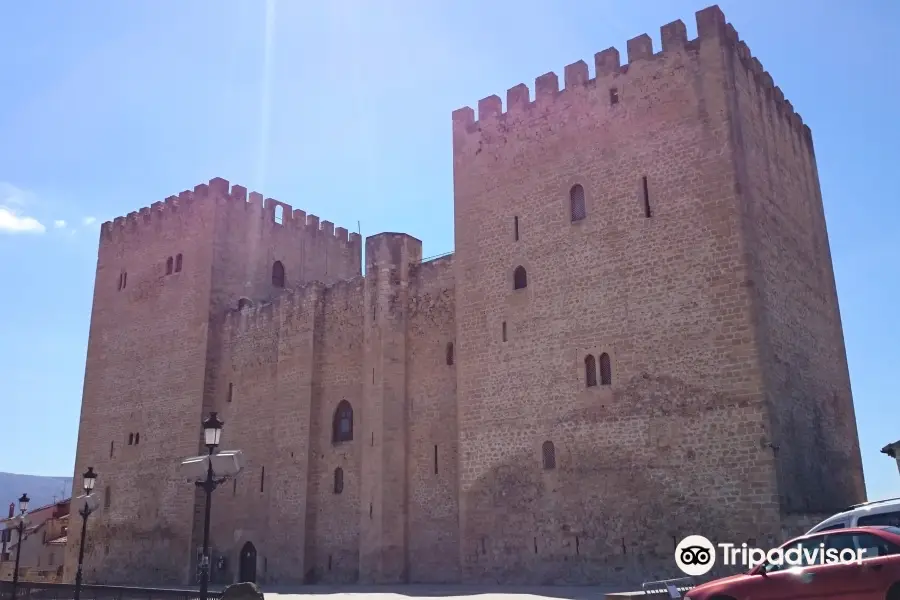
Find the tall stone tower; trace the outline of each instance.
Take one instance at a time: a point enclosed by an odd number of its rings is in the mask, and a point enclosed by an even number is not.
[[[533,98],[525,84],[508,89],[505,104],[495,95],[453,115],[461,556],[464,578],[503,578],[522,570],[546,581],[581,579],[589,567],[576,561],[579,555],[603,556],[603,569],[628,568],[631,556],[670,562],[675,536],[705,532],[716,539],[775,541],[783,527],[864,499],[864,487],[844,344],[810,131],[716,5],[697,13],[697,39],[688,40],[683,21],[661,27],[662,50],[656,53],[647,34],[628,40],[625,65],[614,47],[595,55],[593,78],[583,60],[566,67],[562,84],[553,72],[536,78]]]
[[[99,475],[96,493],[102,495],[101,510],[92,521],[86,572],[102,562],[102,578],[151,584],[190,582],[202,533],[202,501],[178,473],[179,459],[201,451],[200,420],[216,404],[213,395],[221,357],[221,326],[227,307],[235,307],[246,297],[257,301],[276,296],[282,288],[316,280],[328,283],[361,275],[361,238],[314,216],[262,196],[218,178],[104,225],[101,230],[76,461],[74,495],[80,494],[81,474],[90,464]],[[75,527],[68,539],[67,575],[73,578],[79,540]]]

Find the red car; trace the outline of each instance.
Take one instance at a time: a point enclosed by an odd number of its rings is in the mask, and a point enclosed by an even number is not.
[[[783,550],[799,548],[805,557],[814,556],[813,560],[806,560],[802,566],[761,564],[748,573],[720,579],[695,587],[686,593],[685,600],[896,600],[900,600],[900,528],[885,526],[854,528],[826,531],[794,539],[781,546]],[[824,560],[819,559],[823,542],[825,550],[866,549],[861,561],[825,564]]]

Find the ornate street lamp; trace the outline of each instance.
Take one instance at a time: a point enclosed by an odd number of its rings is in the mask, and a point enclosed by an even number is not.
[[[82,508],[77,512],[82,518],[82,525],[79,552],[75,585],[74,600],[80,600],[80,595],[83,577],[83,563],[86,535],[86,527],[88,518],[94,509],[91,505],[91,494],[95,486],[97,476],[92,467],[88,467],[87,471],[83,475],[83,487],[85,494]]]
[[[194,482],[197,486],[203,489],[205,493],[205,513],[202,556],[200,567],[200,600],[207,600],[210,567],[209,548],[209,535],[211,512],[211,494],[224,479],[216,480],[213,473],[212,457],[220,441],[221,434],[224,424],[217,416],[217,412],[211,412],[202,423],[205,444],[208,450],[206,480]]]
[[[211,412],[207,418],[203,420],[202,424],[204,432],[204,440],[210,455],[214,452],[215,448],[219,445],[224,422],[218,419],[217,412]]]
[[[30,500],[25,492],[18,500],[18,507],[20,512],[19,521],[17,526],[18,540],[13,577],[11,596],[12,600],[16,600],[20,560],[22,545],[24,538],[25,516]]]

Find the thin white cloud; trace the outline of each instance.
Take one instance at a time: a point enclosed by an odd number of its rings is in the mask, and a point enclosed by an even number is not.
[[[0,233],[16,234],[21,233],[45,233],[46,227],[35,218],[21,215],[11,208],[4,206],[0,206]]]
[[[54,228],[59,229],[66,228],[67,224],[65,220],[55,220],[53,223]]]
[[[29,203],[34,197],[32,193],[18,187],[8,182],[0,181],[0,205],[7,206],[23,206]]]
[[[94,217],[85,217],[82,222],[85,226],[89,226],[96,222],[96,218]]]

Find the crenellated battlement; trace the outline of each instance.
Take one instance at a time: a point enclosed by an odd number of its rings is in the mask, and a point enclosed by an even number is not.
[[[729,47],[735,50],[742,66],[751,74],[758,88],[767,99],[774,107],[777,115],[781,117],[795,135],[812,150],[812,136],[811,129],[803,121],[799,113],[795,112],[791,102],[786,99],[780,87],[776,86],[772,77],[763,67],[760,61],[753,56],[748,45],[742,40],[733,25],[725,22],[723,15],[722,20],[723,37]]]
[[[484,128],[504,127],[508,121],[518,120],[530,113],[552,111],[555,105],[562,111],[569,106],[568,95],[581,88],[596,86],[600,82],[612,89],[629,78],[638,67],[644,71],[656,60],[662,66],[665,59],[678,52],[697,52],[702,44],[708,40],[733,49],[742,65],[753,74],[758,85],[771,100],[778,112],[803,141],[811,144],[811,132],[773,81],[771,76],[751,53],[747,44],[740,39],[734,27],[726,22],[724,14],[716,4],[695,13],[698,37],[688,40],[685,22],[678,20],[660,27],[661,51],[655,53],[651,37],[646,32],[626,42],[627,62],[622,64],[619,50],[611,47],[594,54],[595,77],[591,78],[588,65],[583,59],[565,66],[562,89],[556,72],[549,72],[535,78],[533,100],[528,86],[521,83],[507,90],[505,112],[502,98],[495,94],[478,101],[477,112],[469,106],[454,110],[452,117],[455,140],[468,135],[479,135]]]
[[[341,245],[361,248],[361,236],[357,233],[350,233],[347,228],[334,226],[330,221],[323,221],[317,216],[294,208],[290,205],[271,198],[264,199],[262,194],[248,191],[246,187],[239,185],[231,185],[226,179],[214,178],[207,184],[200,184],[175,196],[171,196],[162,201],[101,224],[101,241],[114,239],[135,232],[140,228],[163,226],[166,221],[191,212],[195,207],[217,202],[233,210],[244,212],[248,218],[269,218],[273,226],[302,232],[304,235],[333,237]]]
[[[329,285],[316,280],[293,288],[286,289],[272,301],[230,310],[225,314],[224,327],[228,337],[235,338],[257,330],[270,328],[279,323],[281,318],[290,319],[311,309],[320,301],[337,298],[350,298],[357,293],[361,302],[362,298],[361,292],[365,277],[360,276],[352,279],[339,281]]]

